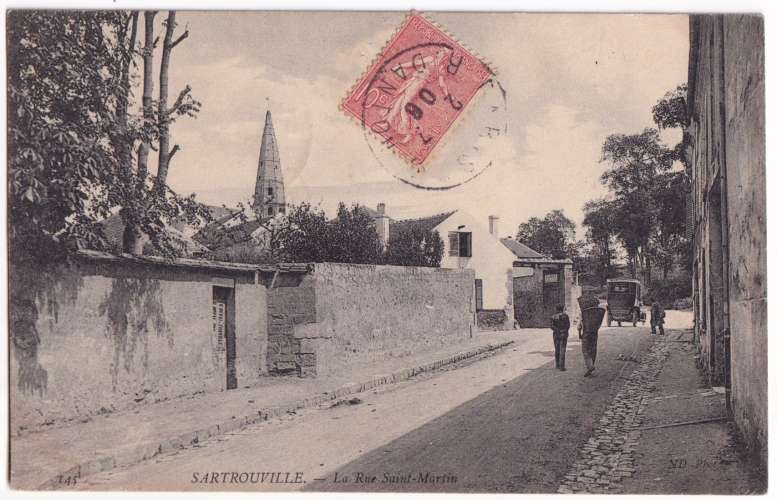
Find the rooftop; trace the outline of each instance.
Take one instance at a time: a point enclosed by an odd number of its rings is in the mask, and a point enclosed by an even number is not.
[[[548,258],[517,240],[510,238],[501,238],[500,241],[517,257],[523,259],[543,259],[548,260]]]
[[[396,232],[400,232],[416,230],[422,232],[433,229],[455,213],[455,210],[421,218],[390,221],[389,234]]]
[[[102,225],[104,235],[109,245],[118,249],[122,248],[124,227],[123,220],[119,214],[114,214],[101,221],[99,224]],[[210,213],[214,220],[207,225],[219,225],[234,217],[238,210],[218,206],[208,205],[203,205]],[[181,222],[177,222],[171,225],[175,229],[181,231],[185,228],[186,224]]]

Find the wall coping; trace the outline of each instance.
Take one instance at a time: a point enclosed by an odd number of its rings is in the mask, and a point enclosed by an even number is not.
[[[321,267],[333,267],[346,268],[350,267],[364,269],[373,269],[377,271],[390,271],[398,273],[426,273],[428,274],[437,273],[465,274],[472,269],[462,268],[429,267],[425,266],[403,266],[393,265],[371,264],[343,263],[335,262],[323,262],[310,264],[314,271]]]
[[[176,258],[170,259],[157,256],[140,256],[124,253],[119,255],[93,250],[78,250],[77,256],[86,260],[100,262],[125,263],[132,263],[146,265],[151,265],[222,271],[234,271],[247,273],[264,272],[279,272],[308,273],[312,268],[311,264],[301,263],[257,264],[248,264],[208,260],[204,259]]]
[[[571,259],[562,259],[540,258],[522,258],[514,261],[513,263],[513,267],[526,267],[527,264],[561,264],[572,265],[573,263]]]

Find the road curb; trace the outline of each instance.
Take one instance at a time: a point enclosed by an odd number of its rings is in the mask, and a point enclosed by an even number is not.
[[[234,417],[224,422],[155,442],[143,443],[117,451],[111,455],[102,455],[68,468],[41,484],[37,489],[46,490],[67,488],[85,476],[107,471],[122,466],[133,465],[158,456],[202,442],[213,437],[235,431],[256,423],[270,420],[302,409],[309,408],[353,394],[367,391],[380,386],[395,384],[420,374],[433,371],[450,364],[503,348],[514,343],[514,339],[492,344],[488,344],[452,355],[430,363],[400,370],[386,375],[377,375],[364,382],[347,384],[336,389],[280,406],[260,409],[239,417]]]

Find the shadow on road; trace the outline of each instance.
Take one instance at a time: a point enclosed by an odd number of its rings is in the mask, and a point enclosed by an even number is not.
[[[548,357],[555,357],[555,351],[551,350],[552,351],[533,351],[526,353],[529,354],[539,354]]]
[[[327,477],[306,486],[306,490],[333,491],[507,492],[532,493],[552,493],[575,458],[577,450],[588,438],[605,408],[636,365],[616,358],[620,354],[640,354],[652,343],[647,329],[602,331],[595,378],[582,378],[583,364],[579,344],[568,347],[566,373],[556,370],[552,361],[492,389],[386,445],[369,452],[339,469]],[[553,351],[534,351],[543,354],[553,355]]]

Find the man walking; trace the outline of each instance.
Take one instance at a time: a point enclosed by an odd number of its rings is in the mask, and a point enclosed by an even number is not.
[[[595,369],[595,363],[597,351],[598,335],[598,331],[601,325],[606,311],[600,306],[597,297],[590,296],[581,296],[578,300],[581,310],[581,319],[578,323],[578,331],[582,346],[582,350],[586,368],[585,377],[590,377]]]
[[[655,299],[652,303],[651,308],[651,316],[650,320],[651,328],[651,334],[655,335],[657,326],[661,336],[665,334],[663,323],[664,324],[665,311],[661,305],[659,300]]]
[[[556,312],[551,318],[551,326],[554,344],[556,368],[562,371],[566,371],[565,364],[565,354],[569,332],[570,322],[568,315],[564,311],[564,305],[557,305]]]

